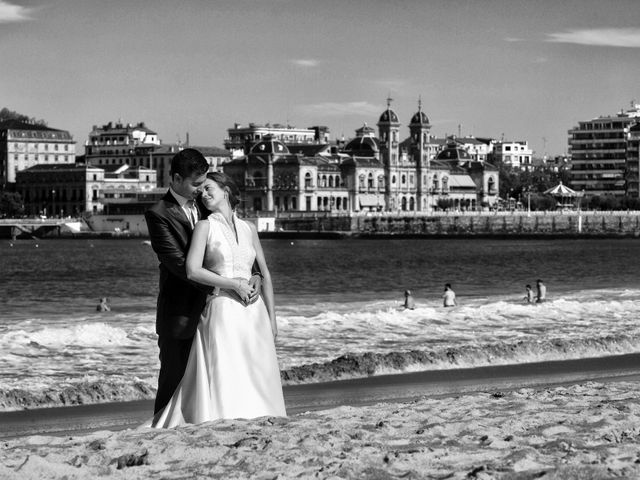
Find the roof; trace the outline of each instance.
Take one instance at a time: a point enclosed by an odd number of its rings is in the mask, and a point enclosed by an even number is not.
[[[436,158],[439,160],[463,160],[461,161],[471,160],[469,153],[465,150],[456,146],[458,145],[452,146],[450,143],[446,148],[437,154]]]
[[[560,182],[557,186],[551,188],[542,193],[555,196],[561,196],[568,197],[577,196],[577,192],[571,189],[564,185]]]
[[[51,128],[45,125],[37,124],[30,123],[13,119],[0,122],[0,129],[3,130],[33,130],[40,131],[63,132],[67,131]]]
[[[379,151],[379,143],[377,138],[369,136],[358,136],[347,143],[343,150],[344,152],[365,153],[363,152],[374,154]]]
[[[314,156],[325,152],[330,153],[331,144],[313,144],[305,143],[297,144],[287,143],[288,148],[291,153],[300,154],[307,156]]]
[[[395,112],[389,108],[386,109],[381,115],[379,119],[379,123],[398,123],[398,118]]]
[[[205,156],[227,157],[231,157],[231,152],[225,149],[219,147],[211,146],[186,146],[185,144],[184,148],[191,148],[195,149],[199,151]]]
[[[290,152],[286,145],[280,141],[269,135],[263,137],[263,139],[252,146],[250,150],[250,154],[271,154],[271,153],[284,155],[290,153]]]
[[[366,167],[383,168],[383,165],[381,161],[375,158],[371,157],[352,156],[342,161],[342,165],[352,165],[360,167]]]
[[[429,124],[429,120],[426,114],[420,109],[419,111],[415,113],[411,119],[410,124],[411,125],[423,125],[428,126]]]
[[[469,175],[458,175],[454,174],[449,176],[449,187],[468,188],[476,188],[476,185]]]
[[[102,170],[102,167],[96,167],[88,166],[84,164],[68,163],[59,163],[57,164],[37,164],[31,167],[27,168],[21,171],[37,172],[58,171],[73,169],[80,170],[89,169],[93,169]]]

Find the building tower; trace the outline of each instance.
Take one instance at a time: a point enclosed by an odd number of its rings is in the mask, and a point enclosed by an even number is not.
[[[416,195],[417,211],[427,211],[429,207],[429,193],[428,189],[429,183],[429,142],[429,133],[431,126],[428,118],[422,110],[422,105],[421,98],[418,99],[418,110],[411,119],[409,126],[411,138],[411,154],[415,164],[417,180]]]
[[[381,115],[377,124],[379,133],[380,147],[380,158],[384,166],[385,184],[385,203],[388,210],[397,210],[399,207],[398,195],[399,189],[399,130],[400,124],[397,116],[390,106],[393,98],[387,98],[387,108]]]

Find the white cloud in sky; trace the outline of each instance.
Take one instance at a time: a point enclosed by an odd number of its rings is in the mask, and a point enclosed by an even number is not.
[[[292,63],[297,66],[309,68],[316,67],[320,64],[319,60],[313,59],[293,59]]]
[[[0,0],[0,23],[4,23],[19,22],[31,20],[30,14],[32,10],[28,8],[19,5],[15,5],[3,0]]]
[[[568,43],[586,45],[619,47],[640,48],[640,28],[602,28],[600,29],[591,29],[571,30],[567,32],[563,32],[547,34],[547,41],[559,43]]]
[[[381,109],[380,105],[376,105],[363,101],[357,101],[353,102],[346,102],[342,103],[336,102],[326,102],[314,104],[301,105],[296,108],[302,113],[313,116],[328,116],[355,115],[363,116],[364,115],[375,115],[379,114]]]
[[[522,38],[512,37],[507,37],[503,39],[508,42],[518,42],[525,41]]]

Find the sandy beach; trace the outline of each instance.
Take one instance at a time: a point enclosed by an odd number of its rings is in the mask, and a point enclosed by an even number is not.
[[[128,411],[121,403],[26,412],[11,412],[0,414],[4,435],[0,450],[0,478],[15,479],[66,478],[255,478],[264,479],[313,478],[413,478],[417,479],[472,478],[578,478],[640,478],[640,379],[636,354],[616,357],[443,372],[426,372],[285,388],[289,417],[246,420],[223,420],[168,430],[129,428],[147,416],[149,402],[130,402]],[[33,433],[55,422],[59,425],[58,435]],[[19,424],[26,435],[8,436],[7,430],[19,431]],[[84,420],[73,415],[84,408],[88,412]],[[98,411],[105,414],[101,430]]]

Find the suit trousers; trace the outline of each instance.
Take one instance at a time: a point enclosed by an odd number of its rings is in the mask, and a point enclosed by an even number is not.
[[[154,408],[154,414],[163,409],[168,403],[173,395],[183,376],[188,362],[190,351],[193,339],[179,339],[173,338],[167,335],[163,335],[158,338],[160,365],[160,369],[158,381],[158,386]]]

